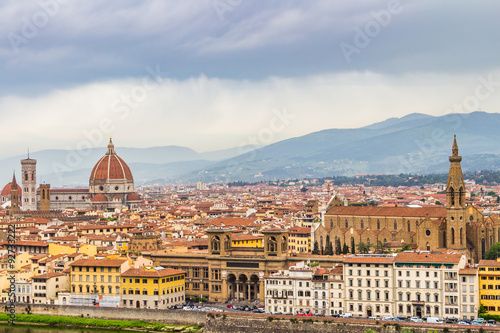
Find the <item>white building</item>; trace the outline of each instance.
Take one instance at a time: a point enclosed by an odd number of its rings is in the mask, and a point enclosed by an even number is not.
[[[345,258],[343,269],[344,269],[345,287],[346,292],[344,312],[351,312],[354,316],[365,317],[381,317],[394,314],[394,273],[393,264],[395,255],[353,255]]]
[[[478,277],[478,272],[477,268],[471,268],[467,267],[459,270],[459,275],[460,303],[461,318],[466,319],[472,320],[476,318],[479,308],[479,293],[478,286],[479,282]]]

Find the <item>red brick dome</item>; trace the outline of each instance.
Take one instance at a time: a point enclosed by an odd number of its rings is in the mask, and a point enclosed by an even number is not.
[[[11,194],[11,191],[12,183],[8,183],[3,189],[0,195],[3,196],[7,196]],[[22,190],[20,186],[18,184],[17,186],[18,190],[18,194],[20,195],[22,194]]]
[[[138,194],[134,193],[129,193],[127,197],[127,201],[139,201],[141,200]]]
[[[96,195],[92,198],[92,202],[106,202],[108,201],[105,195],[104,195],[100,193]]]
[[[90,175],[90,181],[95,180],[133,180],[132,172],[126,163],[115,153],[114,146],[110,138],[110,142],[108,145],[108,150],[106,154],[96,163]]]

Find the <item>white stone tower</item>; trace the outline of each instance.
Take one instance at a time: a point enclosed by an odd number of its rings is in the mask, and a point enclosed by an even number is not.
[[[28,158],[21,160],[22,172],[22,209],[26,210],[37,211],[36,183],[36,159],[29,159],[29,152],[28,154]]]

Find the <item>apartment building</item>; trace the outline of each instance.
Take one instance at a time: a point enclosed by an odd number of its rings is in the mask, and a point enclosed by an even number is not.
[[[394,308],[394,271],[393,266],[395,255],[353,255],[345,258],[343,268],[343,273],[345,281],[345,301],[344,312],[350,312],[355,316],[370,317],[390,315],[395,313]]]
[[[489,314],[500,315],[500,257],[495,260],[481,260],[478,265],[478,274],[479,278],[478,282],[479,286],[479,290],[480,302],[485,308]]]
[[[473,268],[467,267],[459,270],[459,285],[461,301],[461,318],[471,320],[476,319],[479,308],[479,301],[478,278],[478,268]]]
[[[69,277],[67,274],[59,273],[48,273],[44,274],[38,275],[32,277],[32,299],[34,304],[55,304],[56,299],[58,296],[59,292],[67,292],[69,289]]]
[[[330,315],[343,313],[343,291],[344,287],[343,278],[343,269],[341,264],[332,269],[316,269],[313,274],[312,280],[313,296],[312,304],[313,306],[313,313],[316,315]]]
[[[121,286],[120,277],[122,273],[129,269],[129,259],[81,259],[74,261],[71,265],[70,279],[71,289],[69,299],[70,305],[94,305],[119,306],[121,297],[120,288]]]
[[[466,259],[463,255],[456,253],[403,252],[396,255],[394,261],[396,296],[395,301],[395,311],[394,315],[415,316],[423,317],[427,316],[444,317],[459,317],[459,270],[465,267]]]
[[[123,307],[132,308],[166,309],[174,305],[183,304],[185,301],[185,272],[183,271],[160,267],[141,267],[139,268],[131,268],[121,274],[122,304]]]
[[[311,302],[311,293],[313,269],[301,262],[286,270],[282,270],[269,276],[265,277],[265,306],[267,312],[276,313],[287,313],[308,312],[312,311]]]

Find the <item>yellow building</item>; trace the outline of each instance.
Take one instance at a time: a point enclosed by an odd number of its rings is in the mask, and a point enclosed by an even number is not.
[[[98,295],[100,299],[111,296],[120,296],[120,275],[129,268],[129,263],[128,259],[81,259],[71,263],[70,282],[72,295]]]
[[[292,227],[289,232],[289,250],[293,253],[304,253],[311,252],[311,228],[299,227]]]
[[[480,302],[488,312],[488,314],[496,315],[500,315],[500,258],[493,260],[481,260],[478,265],[479,285],[479,290]]]
[[[263,237],[259,236],[255,236],[247,234],[242,235],[234,234],[232,238],[232,246],[235,247],[262,247],[263,245]]]
[[[174,305],[185,303],[185,271],[159,267],[142,267],[140,268],[132,268],[122,273],[121,278],[122,300],[122,306],[128,308],[141,308],[166,309]]]

